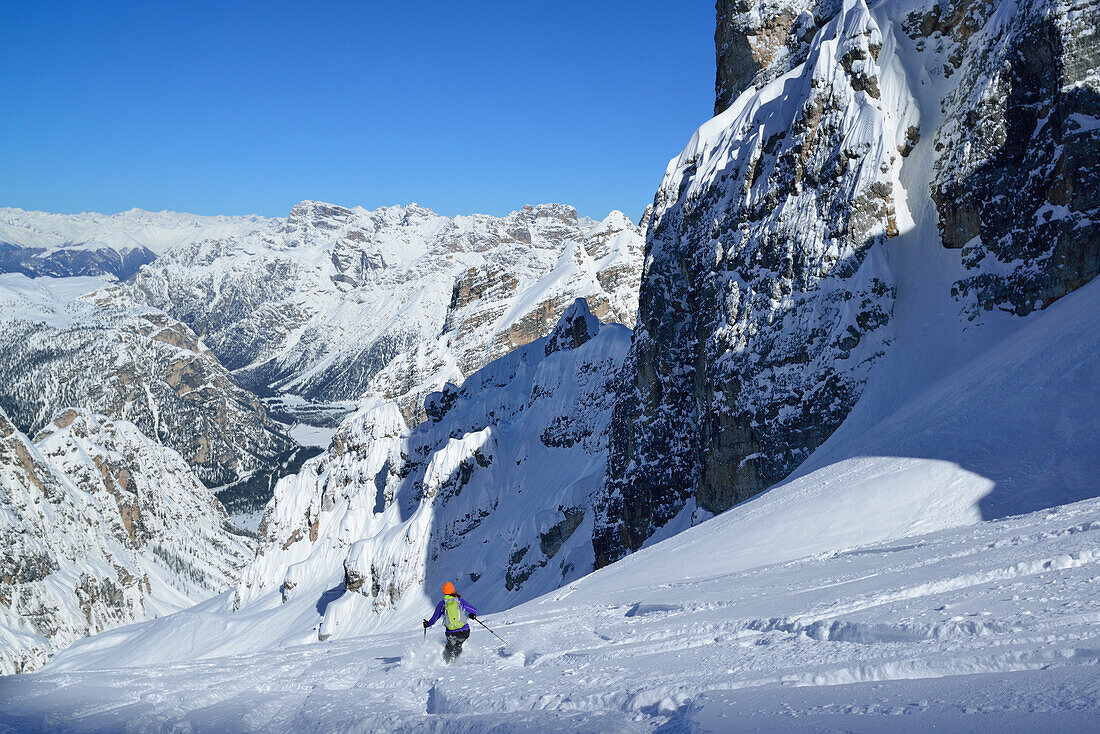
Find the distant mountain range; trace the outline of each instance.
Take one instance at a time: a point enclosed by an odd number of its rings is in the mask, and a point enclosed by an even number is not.
[[[67,215],[0,207],[0,272],[19,272],[31,276],[92,276],[125,279],[131,277],[143,265],[177,246],[205,239],[242,235],[266,225],[268,220],[255,216],[202,216],[169,212],[154,213],[136,209],[113,215],[90,213]]]

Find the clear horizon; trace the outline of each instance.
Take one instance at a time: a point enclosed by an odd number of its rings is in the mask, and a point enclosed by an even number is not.
[[[125,3],[103,6],[19,2],[9,5],[0,53],[7,82],[0,96],[7,111],[0,138],[0,206],[57,213],[151,211],[283,217],[302,199],[369,208],[417,203],[441,214],[505,214],[528,204],[562,202],[597,220],[616,208],[636,220],[651,201],[667,164],[712,112],[714,4],[706,2],[684,7],[653,2],[559,3],[550,12],[527,4],[483,3],[474,8],[436,1],[415,6],[343,3],[305,8],[288,2],[172,5]]]

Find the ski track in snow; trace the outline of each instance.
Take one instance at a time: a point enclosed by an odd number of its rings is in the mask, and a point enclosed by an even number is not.
[[[937,727],[952,731],[1093,730],[1100,722],[1100,611],[1095,604],[1100,568],[1100,498],[1022,516],[854,548],[732,573],[696,578],[683,575],[684,565],[652,555],[645,563],[652,583],[638,588],[631,558],[530,602],[484,620],[509,642],[504,646],[477,626],[458,665],[443,666],[438,628],[423,636],[417,619],[409,619],[410,632],[348,639],[237,656],[134,668],[76,669],[107,664],[90,654],[58,658],[40,672],[0,679],[0,731],[381,731],[924,731]],[[704,542],[717,547],[729,535],[711,531]]]

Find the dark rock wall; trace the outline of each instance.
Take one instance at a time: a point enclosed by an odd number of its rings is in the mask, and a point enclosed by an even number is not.
[[[926,33],[930,44],[941,43],[953,50],[944,66],[946,74],[956,67],[961,75],[957,90],[945,100],[947,119],[935,138],[936,176],[932,186],[944,247],[961,249],[963,264],[971,273],[956,284],[955,293],[972,321],[984,311],[1000,309],[1022,316],[1047,305],[1095,278],[1100,267],[1100,0],[1086,0],[1021,3],[1009,19],[999,17],[997,3],[963,0],[933,6],[923,18],[910,18],[909,33]]]
[[[601,499],[594,536],[597,565],[604,565],[635,549],[694,500],[695,507],[716,514],[754,495],[788,474],[842,422],[857,399],[868,371],[889,343],[893,280],[875,249],[894,232],[893,182],[900,155],[892,146],[858,139],[858,131],[887,125],[879,102],[876,58],[881,42],[864,4],[858,3],[850,18],[826,24],[803,74],[776,96],[768,96],[736,117],[708,122],[665,176],[648,233],[638,321],[612,426],[606,495]]]

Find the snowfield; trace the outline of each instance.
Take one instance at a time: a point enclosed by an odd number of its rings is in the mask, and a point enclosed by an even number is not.
[[[234,612],[231,591],[180,613],[93,636],[62,652],[37,673],[0,679],[0,732],[17,731],[654,731],[1095,731],[1100,724],[1100,505],[1095,482],[1100,466],[1095,427],[1100,387],[1095,355],[1100,349],[1100,283],[1094,282],[993,338],[978,356],[947,371],[939,361],[914,372],[909,362],[878,372],[883,383],[909,377],[909,400],[873,383],[854,417],[786,483],[687,530],[690,506],[662,539],[614,564],[518,606],[484,604],[484,620],[509,642],[504,646],[477,626],[458,666],[443,667],[438,626],[425,638],[418,621],[429,615],[434,599],[411,592],[382,633],[312,642],[340,588],[281,601],[277,592]],[[432,589],[447,579],[426,579]]]
[[[723,556],[733,566],[741,555],[730,543],[751,514],[734,510],[548,595],[483,619],[509,642],[504,646],[477,625],[458,665],[444,667],[438,626],[425,639],[416,618],[407,619],[407,631],[250,654],[123,668],[107,632],[61,654],[40,673],[0,679],[0,731],[657,731],[1088,731],[1100,724],[1100,613],[1095,604],[1100,555],[1100,500],[1092,500],[973,526],[822,553],[777,564],[718,573],[692,565],[692,559]],[[268,632],[262,625],[242,625],[238,636],[258,644]],[[231,625],[231,619],[207,614],[207,625]]]

